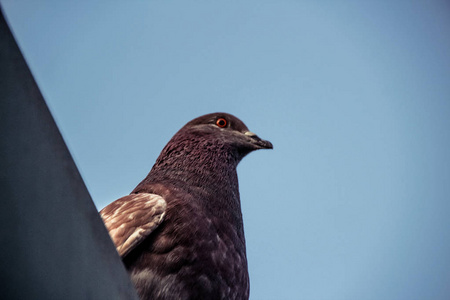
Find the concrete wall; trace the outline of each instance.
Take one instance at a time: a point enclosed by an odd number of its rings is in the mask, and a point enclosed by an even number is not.
[[[136,295],[128,277],[69,152],[2,14],[0,18],[0,217],[0,299],[136,299]]]

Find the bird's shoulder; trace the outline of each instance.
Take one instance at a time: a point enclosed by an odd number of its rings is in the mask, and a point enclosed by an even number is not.
[[[166,212],[167,203],[163,197],[159,195],[151,193],[138,193],[125,196],[113,202],[100,211],[100,214],[120,256],[124,257],[155,230],[161,223],[164,219]]]

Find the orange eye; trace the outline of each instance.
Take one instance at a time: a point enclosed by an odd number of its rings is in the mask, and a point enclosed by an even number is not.
[[[222,128],[226,127],[227,123],[226,119],[222,118],[220,118],[216,120],[216,124],[217,126]]]

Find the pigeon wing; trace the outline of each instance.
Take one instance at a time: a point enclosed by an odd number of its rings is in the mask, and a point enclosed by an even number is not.
[[[153,232],[164,219],[166,208],[166,201],[159,195],[147,193],[129,194],[117,200],[110,204],[100,211],[101,216],[120,256],[124,257],[141,242]]]

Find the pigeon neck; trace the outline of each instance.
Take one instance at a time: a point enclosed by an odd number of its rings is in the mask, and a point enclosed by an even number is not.
[[[134,192],[146,191],[148,187],[158,183],[170,185],[186,192],[194,196],[193,198],[198,200],[200,205],[206,208],[210,214],[237,224],[239,234],[243,240],[243,231],[242,218],[237,173],[236,168],[239,161],[239,154],[233,152],[232,148],[224,144],[216,144],[196,142],[191,141],[170,143],[164,148],[148,176],[137,186]]]
[[[237,174],[236,169],[238,162],[237,155],[233,152],[232,148],[223,144],[219,145],[198,142],[186,141],[187,143],[179,142],[175,144],[169,143],[163,150],[148,176],[148,179],[159,181],[163,178],[172,182],[180,181],[183,186],[198,187],[220,193],[223,191],[229,191],[238,190]]]

